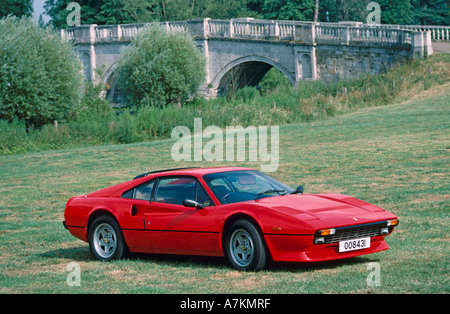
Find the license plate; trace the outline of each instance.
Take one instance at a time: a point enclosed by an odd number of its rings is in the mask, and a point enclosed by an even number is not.
[[[353,239],[339,242],[339,252],[344,252],[369,248],[370,248],[370,237],[366,237],[366,238]]]

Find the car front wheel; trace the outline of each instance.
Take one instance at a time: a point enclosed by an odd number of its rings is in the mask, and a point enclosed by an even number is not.
[[[232,224],[229,229],[225,245],[225,253],[230,264],[235,268],[239,270],[248,271],[252,270],[257,271],[263,269],[266,263],[267,257],[264,245],[263,240],[257,228],[250,222],[246,220],[238,220]]]

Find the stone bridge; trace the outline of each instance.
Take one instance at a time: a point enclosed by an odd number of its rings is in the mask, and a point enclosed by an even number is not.
[[[366,73],[380,73],[396,64],[418,57],[422,57],[432,54],[432,40],[449,40],[449,27],[437,31],[411,26],[381,25],[369,25],[356,22],[322,23],[287,21],[258,20],[250,18],[226,20],[214,20],[208,18],[188,21],[160,23],[168,30],[187,31],[194,39],[198,47],[204,54],[207,60],[206,79],[202,91],[205,96],[212,97],[226,92],[228,87],[256,86],[271,67],[279,69],[295,85],[308,80],[318,80],[333,81],[350,79]],[[120,103],[120,92],[115,75],[115,70],[122,48],[130,44],[138,33],[144,28],[145,24],[111,25],[110,26],[82,25],[69,29],[61,30],[62,39],[73,41],[78,55],[83,64],[85,77],[90,81],[94,76],[94,69],[101,66],[106,67],[102,79],[109,87],[105,97],[113,103]]]

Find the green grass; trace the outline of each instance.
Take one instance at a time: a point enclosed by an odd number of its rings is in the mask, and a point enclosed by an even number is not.
[[[147,255],[139,255],[128,259],[107,263],[98,262],[91,257],[87,244],[71,236],[62,226],[64,205],[69,197],[97,190],[129,179],[145,170],[198,165],[207,166],[213,163],[174,163],[169,153],[175,140],[167,140],[135,144],[112,145],[39,152],[0,157],[0,293],[7,293],[449,293],[449,215],[450,89],[448,84],[428,90],[408,102],[363,109],[326,120],[280,126],[280,168],[272,175],[294,187],[303,183],[306,193],[333,192],[351,195],[383,207],[399,216],[401,224],[387,240],[391,250],[366,256],[336,262],[313,264],[280,263],[260,272],[239,272],[230,268],[223,258]],[[69,287],[65,281],[69,272],[65,267],[71,262],[77,262],[81,268],[81,287]],[[370,272],[366,266],[371,262],[378,262],[381,268],[381,286],[367,286],[366,279]],[[214,163],[213,165],[240,165],[260,168],[257,163],[248,162]]]

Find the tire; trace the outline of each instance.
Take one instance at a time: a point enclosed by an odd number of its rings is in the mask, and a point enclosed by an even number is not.
[[[242,271],[259,271],[265,267],[267,260],[267,256],[262,236],[254,224],[246,220],[236,220],[230,227],[228,231],[225,243],[225,254],[230,265],[236,269]]]
[[[109,261],[123,258],[126,254],[128,252],[126,244],[123,237],[121,229],[115,219],[110,216],[103,215],[96,218],[92,223],[89,229],[88,239],[90,251],[95,258],[101,261]]]

